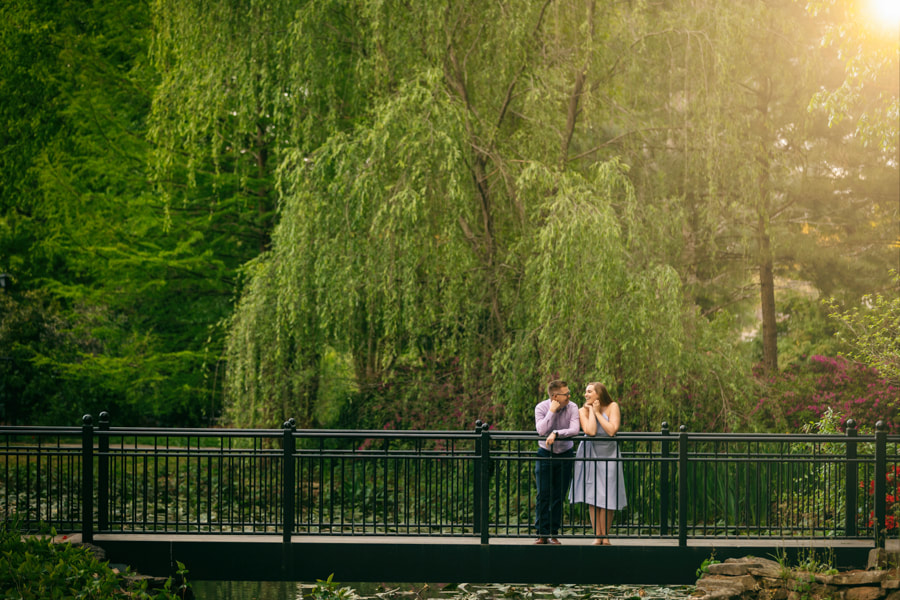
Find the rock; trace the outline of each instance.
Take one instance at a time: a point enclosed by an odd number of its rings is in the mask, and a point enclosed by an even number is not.
[[[762,589],[773,589],[784,588],[786,583],[786,579],[782,577],[769,577],[757,576],[757,580]]]
[[[728,559],[724,562],[743,562],[752,565],[756,568],[781,568],[781,564],[774,560],[760,557],[750,556],[739,558],[740,559]]]
[[[844,600],[876,600],[880,598],[885,594],[881,587],[865,586],[861,586],[859,587],[852,587],[846,590],[844,594]]]
[[[788,571],[779,566],[766,566],[758,568],[749,568],[748,573],[753,576],[768,579],[776,579],[783,582],[785,575]]]
[[[822,575],[823,583],[838,585],[856,586],[876,584],[880,584],[887,576],[887,571],[852,571],[844,573],[840,573],[833,575]]]
[[[725,562],[723,563],[710,564],[707,568],[709,573],[713,575],[721,575],[736,576],[748,574],[750,568],[754,567],[758,568],[762,566],[752,563]]]
[[[745,591],[757,591],[759,587],[755,579],[750,575],[736,576],[709,575],[703,577],[697,581],[696,586],[700,589],[710,592],[717,590],[733,590],[735,595],[739,595]]]
[[[704,600],[900,600],[900,569],[890,570],[856,570],[833,574],[827,574],[787,569],[775,561],[748,556],[740,559],[734,559],[708,566],[708,573],[696,582],[697,593]]]
[[[768,589],[762,589],[758,594],[758,600],[785,600],[789,594],[782,584],[781,586]]]
[[[867,570],[879,569],[884,568],[887,564],[887,551],[883,548],[873,548],[868,552],[867,566]]]
[[[92,553],[99,562],[105,562],[107,558],[106,557],[106,551],[102,548],[93,544],[87,543],[77,543],[79,544],[74,544],[82,547],[86,549]]]

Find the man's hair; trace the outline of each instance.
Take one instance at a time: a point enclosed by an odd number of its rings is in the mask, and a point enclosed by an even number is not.
[[[547,389],[548,395],[552,397],[554,393],[555,393],[564,388],[568,387],[568,385],[565,381],[561,380],[554,380],[549,383]]]

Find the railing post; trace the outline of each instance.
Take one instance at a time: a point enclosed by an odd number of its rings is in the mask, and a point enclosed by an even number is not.
[[[661,434],[663,437],[661,444],[660,486],[660,536],[667,536],[669,528],[669,465],[668,460],[670,456],[670,442],[668,438],[670,431],[668,422],[663,422],[661,426]]]
[[[858,433],[854,419],[847,419],[845,432],[848,438],[846,445],[846,470],[845,493],[845,537],[853,537],[857,535],[857,505],[858,483],[857,443],[856,438]]]
[[[875,542],[876,547],[884,548],[885,542],[886,493],[886,476],[887,472],[886,451],[886,441],[887,433],[884,422],[880,420],[876,422],[875,443],[875,461],[874,514]]]
[[[82,543],[91,543],[93,539],[93,417],[89,414],[85,414],[82,419]]]
[[[97,488],[98,510],[98,529],[101,533],[109,528],[108,520],[109,467],[109,439],[108,435],[102,434],[98,436],[98,465]],[[110,428],[110,416],[108,412],[104,411],[99,414],[99,428],[101,432],[108,432]]]
[[[681,547],[686,547],[687,543],[687,497],[688,443],[687,427],[682,424],[679,428],[679,460],[678,479],[679,483],[678,514],[679,525],[678,544]]]
[[[294,437],[295,421],[291,419],[283,423],[283,467],[282,471],[283,487],[282,491],[283,501],[283,542],[289,545],[294,529],[294,505],[295,473],[294,464],[295,442]]]
[[[490,469],[490,433],[487,423],[482,423],[480,434],[480,475],[480,493],[480,537],[481,544],[489,544],[489,531],[490,527],[489,516]]]
[[[483,425],[482,421],[477,420],[475,424],[475,453],[476,459],[474,472],[473,495],[473,534],[481,534],[481,496],[482,486],[481,479],[482,475],[481,464],[481,447],[482,443],[481,434]]]

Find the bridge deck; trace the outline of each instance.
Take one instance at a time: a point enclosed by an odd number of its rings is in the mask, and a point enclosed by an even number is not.
[[[692,539],[681,548],[676,539],[636,538],[612,539],[612,546],[593,546],[590,538],[562,538],[560,546],[534,546],[531,538],[491,538],[489,544],[482,545],[478,537],[374,536],[295,536],[286,545],[279,536],[265,535],[129,534],[96,534],[93,543],[104,548],[111,563],[124,563],[142,573],[156,575],[174,574],[177,560],[187,566],[190,580],[278,580],[313,581],[334,575],[334,581],[408,581],[492,583],[694,584],[697,569],[712,554],[718,560],[749,555],[785,560],[792,565],[814,553],[818,560],[842,569],[865,568],[873,544],[872,540],[779,539],[742,539],[736,538]]]

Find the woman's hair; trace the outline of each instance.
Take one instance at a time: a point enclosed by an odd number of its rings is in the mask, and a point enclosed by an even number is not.
[[[587,385],[593,386],[598,395],[598,399],[602,407],[603,406],[607,406],[613,401],[606,387],[602,383],[598,382],[593,382]]]

